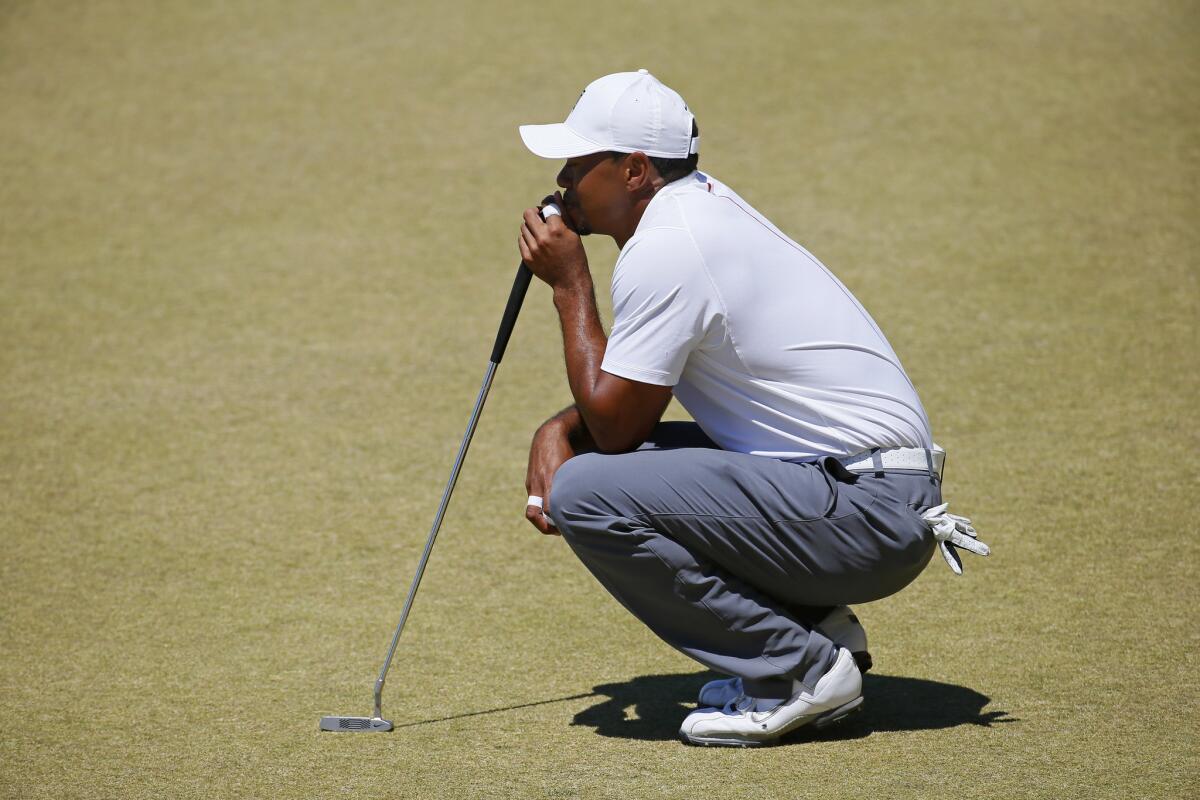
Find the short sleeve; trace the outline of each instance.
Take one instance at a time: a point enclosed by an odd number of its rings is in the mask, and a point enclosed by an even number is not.
[[[714,318],[717,305],[715,295],[701,256],[689,232],[679,228],[653,228],[628,243],[614,269],[612,292],[614,320],[602,366],[603,371],[640,382],[668,386],[678,383],[689,354],[702,343]]]

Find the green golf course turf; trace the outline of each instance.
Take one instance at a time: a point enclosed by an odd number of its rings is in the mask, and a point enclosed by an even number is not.
[[[0,798],[1127,798],[1192,797],[1200,790],[1197,585],[1200,106],[1200,7],[1195,2],[627,3],[604,4],[313,2],[0,3]],[[546,287],[535,281],[495,384],[392,669],[383,704],[397,730],[376,736],[318,733],[322,714],[369,715],[372,688],[481,380],[516,264],[519,213],[551,190],[558,165],[525,152],[516,125],[562,120],[585,84],[603,73],[646,67],[686,97],[702,128],[702,164],[830,266],[875,316],[914,379],[948,459],[949,510],[971,516],[994,555],[968,556],[960,579],[938,559],[902,594],[859,608],[875,657],[862,714],[838,728],[760,751],[685,747],[674,736],[708,672],[658,641],[601,589],[560,539],[539,536],[523,519],[525,458],[532,429],[568,401],[558,325]],[[615,246],[608,239],[587,242],[605,319]]]

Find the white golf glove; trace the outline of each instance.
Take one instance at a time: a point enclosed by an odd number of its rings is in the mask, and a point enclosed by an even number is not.
[[[991,553],[988,545],[978,540],[976,532],[969,518],[946,513],[948,502],[925,511],[921,516],[930,527],[938,544],[943,557],[953,572],[958,575],[962,575],[962,566],[961,559],[955,548],[960,547],[982,556],[987,556]]]

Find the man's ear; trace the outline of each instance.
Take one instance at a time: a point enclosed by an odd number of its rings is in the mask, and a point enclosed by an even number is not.
[[[652,189],[655,181],[658,177],[657,170],[644,153],[640,152],[634,152],[627,157],[624,166],[624,177],[627,189],[632,193],[638,193],[647,189]]]

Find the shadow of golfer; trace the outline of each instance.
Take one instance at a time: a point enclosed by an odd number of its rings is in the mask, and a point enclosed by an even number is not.
[[[908,677],[869,674],[864,676],[864,711],[837,725],[819,732],[804,728],[786,737],[786,741],[857,739],[881,732],[939,729],[968,725],[990,727],[993,723],[1012,722],[1005,711],[982,711],[991,698],[967,687]],[[695,699],[701,684],[718,676],[708,671],[690,674],[642,676],[625,682],[599,685],[592,691],[606,699],[576,714],[571,724],[593,727],[600,736],[648,740],[676,739],[680,722],[695,707]]]

